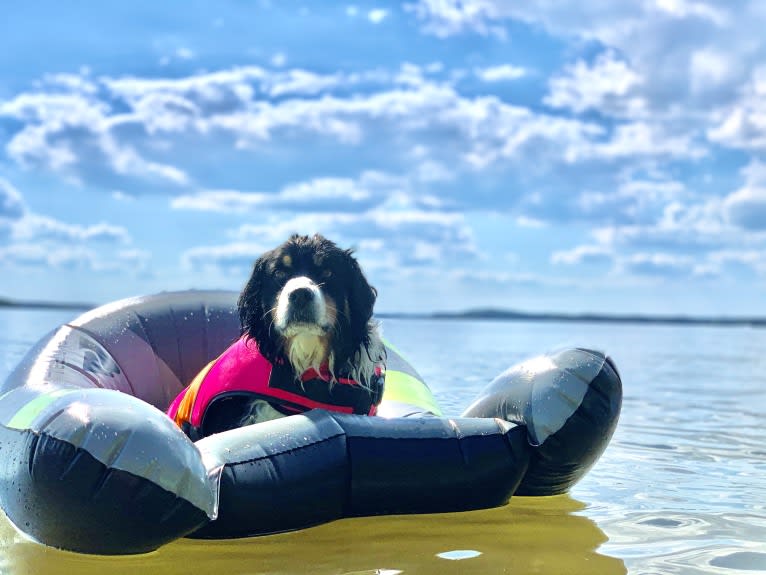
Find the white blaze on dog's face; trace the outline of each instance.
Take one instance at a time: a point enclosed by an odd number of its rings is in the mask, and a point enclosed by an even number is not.
[[[330,345],[329,335],[336,318],[335,302],[328,296],[323,293],[319,285],[304,275],[289,280],[279,292],[274,313],[274,326],[285,340],[286,354],[298,373],[303,372],[312,367],[318,370],[324,361],[328,361],[332,371],[332,354],[328,353]]]

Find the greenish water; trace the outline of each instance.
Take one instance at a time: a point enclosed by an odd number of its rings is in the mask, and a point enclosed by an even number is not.
[[[564,495],[536,501],[518,499],[508,507],[472,513],[411,516],[395,516],[344,520],[297,532],[265,537],[230,541],[209,541],[181,540],[150,554],[136,557],[105,558],[84,556],[43,548],[34,543],[15,541],[9,528],[0,530],[0,542],[6,550],[3,572],[49,574],[117,574],[156,573],[160,574],[219,573],[243,574],[276,573],[549,573],[625,573],[625,566],[620,559],[599,554],[596,550],[607,538],[594,522],[581,514],[584,505]],[[471,557],[464,559],[442,558],[460,551]]]
[[[391,320],[384,321],[384,334],[402,350],[431,385],[446,414],[458,414],[493,376],[517,361],[562,345],[589,345],[607,350],[614,358],[623,376],[625,395],[620,425],[602,458],[569,495],[546,498],[515,498],[503,508],[475,512],[348,519],[293,533],[231,541],[180,540],[146,556],[109,558],[78,555],[46,548],[25,539],[4,518],[0,518],[0,573],[65,574],[266,573],[592,573],[766,573],[766,330],[741,327],[724,327],[470,321]],[[3,379],[30,346],[48,330],[72,317],[71,311],[0,309],[0,375]]]

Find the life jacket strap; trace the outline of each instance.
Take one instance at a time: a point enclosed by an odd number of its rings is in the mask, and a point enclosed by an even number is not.
[[[206,376],[217,359],[207,364],[195,377],[187,388],[183,392],[183,397],[178,405],[174,418],[175,423],[183,429],[187,426],[191,426],[191,420],[194,403],[200,388]]]

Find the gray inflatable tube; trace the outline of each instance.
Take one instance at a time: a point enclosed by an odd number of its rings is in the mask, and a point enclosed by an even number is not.
[[[298,529],[345,517],[468,510],[504,505],[512,495],[549,495],[565,492],[586,472],[604,450],[616,426],[622,400],[621,380],[611,359],[597,351],[574,348],[532,359],[501,373],[459,418],[442,418],[425,383],[394,349],[389,349],[386,390],[378,418],[316,411],[228,431],[192,443],[163,412],[172,400],[205,364],[222,352],[239,334],[234,292],[178,292],[124,300],[95,309],[47,335],[26,356],[0,389],[0,503],[8,518],[23,532],[45,545],[86,553],[125,554],[148,552],[180,537],[235,538]]]

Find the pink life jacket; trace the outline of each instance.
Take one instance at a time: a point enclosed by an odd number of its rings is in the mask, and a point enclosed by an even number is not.
[[[296,380],[290,365],[270,363],[259,351],[254,341],[243,336],[200,371],[191,384],[178,395],[166,412],[193,440],[209,434],[204,432],[203,425],[211,407],[225,399],[231,404],[236,400],[241,406],[253,399],[262,399],[267,401],[277,410],[287,415],[318,408],[339,412],[374,415],[382,397],[385,373],[382,365],[377,365],[368,389],[351,378],[337,377],[331,384],[332,376],[325,365],[318,371],[310,369]],[[236,427],[239,421],[230,421],[230,427]]]

